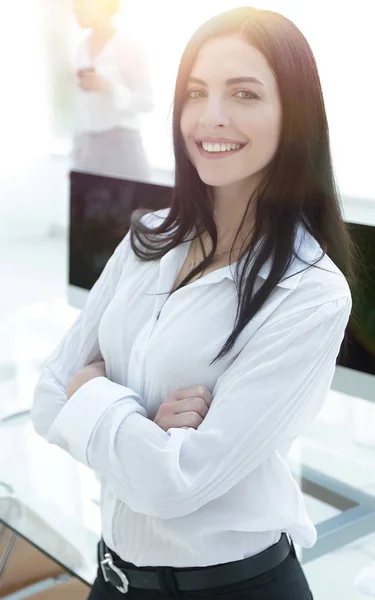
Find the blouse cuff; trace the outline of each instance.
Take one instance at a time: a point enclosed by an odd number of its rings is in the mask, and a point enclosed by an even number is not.
[[[131,389],[113,382],[105,377],[97,377],[90,380],[80,387],[70,398],[61,410],[51,426],[47,439],[51,443],[56,444],[68,452],[79,461],[89,466],[87,455],[87,450],[90,439],[94,430],[104,413],[116,402],[120,400],[127,400],[128,410],[123,413],[124,418],[133,412],[139,412],[146,417],[146,411],[137,401],[138,395]]]

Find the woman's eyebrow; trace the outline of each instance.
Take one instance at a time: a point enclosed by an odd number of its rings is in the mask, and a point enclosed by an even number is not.
[[[231,85],[243,83],[255,83],[261,85],[265,87],[265,84],[256,78],[254,77],[238,77],[234,78],[231,78],[226,81],[226,85]],[[188,79],[190,83],[193,83],[207,87],[207,83],[203,80],[199,78],[192,76]]]

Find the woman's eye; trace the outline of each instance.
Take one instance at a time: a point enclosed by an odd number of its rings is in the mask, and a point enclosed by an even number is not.
[[[243,90],[236,92],[236,94],[235,95],[241,98],[246,100],[249,99],[257,99],[258,97],[255,93],[248,90]]]
[[[187,98],[194,99],[200,98],[203,97],[203,91],[201,90],[189,90],[187,93]]]

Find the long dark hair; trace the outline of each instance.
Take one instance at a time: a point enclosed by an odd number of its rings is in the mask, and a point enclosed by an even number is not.
[[[213,247],[207,257],[200,238],[204,260],[188,274],[179,287],[185,285],[212,262],[217,243],[217,231],[213,214],[213,201],[210,187],[203,183],[187,155],[180,127],[180,119],[185,100],[187,82],[199,51],[208,40],[229,35],[240,35],[264,55],[277,80],[282,106],[282,122],[279,146],[263,180],[250,198],[241,226],[251,205],[256,207],[255,222],[250,241],[241,253],[241,271],[238,262],[235,279],[238,297],[237,315],[233,331],[211,364],[224,356],[233,346],[240,332],[261,308],[286,271],[295,256],[294,244],[297,228],[300,222],[315,239],[344,274],[351,288],[355,283],[354,277],[356,249],[341,214],[338,190],[335,183],[330,153],[328,125],[318,71],[312,51],[305,37],[290,20],[272,11],[243,7],[226,12],[211,19],[198,29],[189,42],[181,59],[175,89],[173,116],[173,131],[175,162],[175,183],[167,216],[157,228],[150,228],[141,222],[144,213],[140,211],[133,213],[130,234],[132,249],[140,260],[157,260],[195,231],[195,237],[206,231],[212,239]],[[272,269],[260,289],[253,295],[256,277],[262,266],[271,256],[273,260]],[[253,250],[262,238],[253,266],[249,268]],[[159,234],[163,234],[161,244]]]

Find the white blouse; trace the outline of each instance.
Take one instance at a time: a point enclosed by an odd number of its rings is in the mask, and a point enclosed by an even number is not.
[[[148,112],[153,108],[152,93],[148,64],[144,51],[135,40],[117,31],[112,38],[108,41],[94,61],[90,58],[89,47],[89,34],[85,36],[78,48],[76,59],[76,69],[94,67],[97,73],[111,83],[111,90],[107,92],[87,92],[81,89],[77,83],[75,90],[75,133],[88,132],[101,132],[120,127],[128,129],[140,129],[139,113]]]
[[[78,319],[44,365],[35,392],[32,417],[37,432],[101,475],[102,534],[107,544],[125,560],[142,567],[151,565],[183,567],[204,566],[243,559],[270,547],[286,531],[302,547],[311,547],[316,542],[316,530],[306,512],[303,496],[285,460],[291,444],[318,414],[330,389],[337,357],[352,308],[351,293],[345,277],[325,253],[318,267],[308,268],[296,258],[261,310],[243,330],[231,351],[221,361],[209,366],[232,330],[236,312],[236,293],[232,266],[218,269],[167,296],[188,253],[189,240],[170,250],[161,260],[142,262],[132,252],[128,235],[120,243],[91,292]],[[197,429],[171,428],[166,432],[152,421],[168,392],[200,383],[208,388],[214,398],[205,419]],[[86,365],[101,358],[105,360],[106,376],[90,380],[67,400],[66,387],[70,378]],[[318,244],[301,225],[296,236],[296,250],[303,259],[314,262],[323,252]],[[143,217],[153,223],[166,216],[168,208]],[[269,261],[262,269],[256,284],[257,290],[272,267]]]

